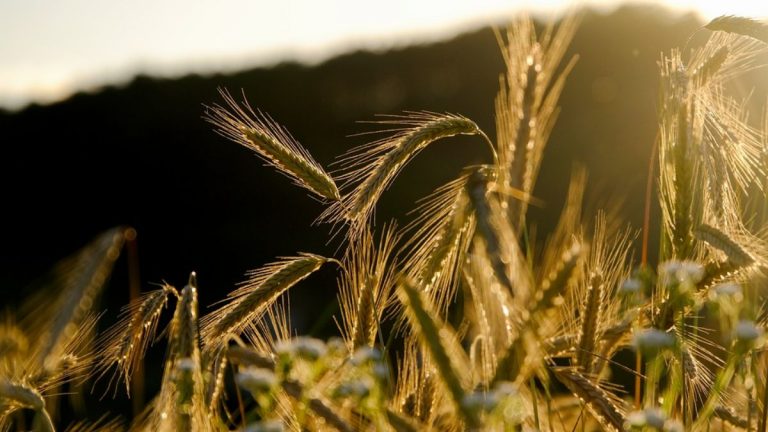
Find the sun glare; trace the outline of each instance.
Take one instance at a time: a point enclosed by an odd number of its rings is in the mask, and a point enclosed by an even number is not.
[[[556,13],[582,5],[609,9],[623,3],[615,0],[597,0],[578,2],[563,0],[516,1],[488,0],[469,2],[459,0],[366,2],[348,0],[267,2],[230,1],[225,8],[213,3],[190,3],[179,0],[152,2],[145,0],[124,4],[75,0],[64,5],[53,1],[24,2],[11,0],[0,5],[0,58],[5,59],[0,71],[0,106],[19,107],[31,101],[52,102],[78,90],[126,80],[138,72],[171,77],[190,72],[228,71],[287,60],[313,63],[352,49],[379,49],[411,43],[435,41],[481,26],[504,22],[513,14],[522,10],[540,14]],[[705,20],[724,14],[760,17],[768,16],[768,9],[762,1],[668,0],[652,2],[683,10],[696,10]]]

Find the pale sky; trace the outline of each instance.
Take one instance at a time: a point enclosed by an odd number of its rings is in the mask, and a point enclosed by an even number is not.
[[[167,76],[179,76],[189,72],[206,73],[269,65],[284,60],[315,63],[349,50],[361,48],[379,49],[441,39],[486,25],[502,23],[520,9],[549,14],[574,6],[570,0],[379,0],[216,0],[0,0],[0,107],[19,108],[32,101],[51,102],[64,98],[75,91],[92,89],[104,84],[125,82],[137,73]],[[768,16],[765,0],[654,0],[681,9],[694,9],[706,19],[726,13],[761,18]],[[589,0],[580,2],[609,8],[618,5],[620,0]]]

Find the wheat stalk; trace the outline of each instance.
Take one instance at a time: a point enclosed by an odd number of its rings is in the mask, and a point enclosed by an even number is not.
[[[351,352],[360,347],[373,347],[380,325],[381,318],[394,284],[393,273],[395,257],[393,251],[399,237],[395,232],[395,225],[387,226],[376,244],[371,233],[367,232],[349,246],[343,264],[344,272],[339,281],[339,301],[342,319],[342,333]]]
[[[193,271],[189,278],[188,284],[181,290],[174,315],[170,325],[169,334],[169,360],[174,361],[179,359],[190,358],[197,363],[200,364],[200,349],[199,340],[197,290],[196,275]]]
[[[474,316],[467,314],[476,327],[470,347],[470,358],[476,370],[480,382],[485,383],[491,382],[497,363],[497,354],[513,340],[515,319],[509,311],[515,311],[517,306],[510,292],[495,279],[493,271],[488,271],[490,264],[483,253],[475,253],[472,260],[465,268],[464,274],[465,290],[471,297],[471,302],[473,306]],[[482,246],[476,246],[477,250],[482,250]]]
[[[256,152],[262,159],[293,180],[296,185],[306,188],[320,197],[334,202],[340,199],[339,191],[333,179],[291,135],[288,131],[260,111],[255,112],[245,100],[240,106],[226,90],[220,90],[221,95],[227,106],[214,105],[206,110],[205,119],[217,128],[221,135]]]
[[[4,377],[0,377],[0,429],[10,428],[10,425],[6,423],[8,418],[12,414],[17,410],[21,408],[30,409],[34,411],[33,424],[33,430],[41,432],[54,432],[55,429],[51,419],[46,409],[46,404],[41,394],[33,387],[24,383],[18,382],[13,382]]]
[[[560,261],[554,269],[541,283],[534,295],[529,309],[534,313],[543,311],[551,307],[555,299],[562,294],[571,281],[582,253],[582,247],[579,242],[574,241],[569,249],[563,252]]]
[[[624,430],[624,415],[620,407],[621,401],[614,395],[608,392],[579,372],[571,368],[554,368],[555,376],[562,383],[580,400],[584,403],[590,413],[600,424],[603,429],[618,432]]]
[[[100,344],[102,348],[99,358],[99,366],[102,370],[101,375],[105,374],[112,366],[116,365],[115,374],[110,381],[124,379],[126,388],[126,392],[130,394],[130,385],[132,374],[140,365],[150,341],[154,338],[158,322],[162,311],[166,306],[169,295],[179,296],[174,288],[169,285],[164,285],[161,289],[149,292],[126,307],[121,312],[122,318],[102,335]]]
[[[744,119],[745,111],[743,103],[724,96],[726,79],[753,68],[752,60],[767,47],[756,47],[759,43],[728,36],[714,35],[704,48],[694,51],[691,62],[683,62],[680,52],[675,51],[661,59],[662,84],[660,96],[661,120],[659,156],[660,176],[660,192],[665,240],[662,245],[663,252],[681,259],[694,253],[692,230],[700,224],[723,220],[728,227],[738,224],[741,218],[737,210],[741,205],[739,195],[745,192],[762,177],[760,138]]]
[[[153,418],[150,424],[152,428],[163,431],[179,430],[206,431],[212,430],[212,423],[205,400],[200,341],[196,275],[193,271],[190,275],[188,283],[180,292],[173,317],[168,328],[168,349],[160,393],[155,403]]]
[[[746,429],[748,428],[748,423],[747,419],[740,416],[733,410],[725,406],[719,405],[714,409],[713,416],[714,416],[739,428]]]
[[[494,224],[494,215],[499,214],[499,209],[494,209],[494,205],[499,206],[490,194],[496,179],[495,168],[482,166],[471,172],[467,184],[467,189],[477,222],[478,233],[482,236],[486,254],[497,279],[507,290],[510,294],[514,296],[514,288],[512,282],[507,274],[507,266],[503,261],[501,250],[501,234],[498,225]]]
[[[35,388],[23,383],[13,382],[3,377],[0,380],[0,398],[7,403],[9,402],[20,407],[36,410],[43,410],[45,407],[45,401],[42,396]]]
[[[339,162],[344,173],[338,177],[345,182],[341,189],[349,189],[342,199],[332,205],[320,216],[319,220],[333,223],[348,222],[351,236],[359,235],[372,213],[376,203],[384,191],[392,182],[403,167],[422,150],[434,141],[457,135],[474,135],[483,133],[473,121],[459,115],[422,112],[414,112],[404,116],[392,116],[390,120],[376,122],[394,127],[384,132],[394,132],[394,134],[351,151]]]
[[[547,348],[548,355],[552,357],[558,357],[564,355],[569,354],[578,340],[578,334],[566,334],[564,335],[560,335],[546,339],[544,343]]]
[[[703,340],[697,335],[686,332],[686,335],[692,340],[682,346],[680,352],[680,360],[686,381],[685,388],[689,394],[686,397],[688,406],[684,409],[688,409],[690,413],[694,413],[696,405],[704,402],[714,382],[714,375],[712,370],[723,366],[720,359],[710,352],[709,341]],[[703,359],[709,359],[710,365],[704,364]]]
[[[225,346],[208,356],[210,357],[208,371],[207,384],[205,394],[205,404],[210,407],[211,411],[215,411],[219,403],[224,387],[224,378],[228,361]]]
[[[723,252],[727,256],[729,261],[738,267],[745,267],[754,263],[755,259],[741,246],[733,240],[724,232],[712,226],[705,224],[701,224],[694,232],[696,238]]]
[[[65,432],[123,432],[125,429],[120,419],[107,419],[106,415],[94,422],[84,421],[79,421],[67,427]]]
[[[463,352],[460,347],[450,346],[457,344],[455,336],[451,335],[445,324],[440,321],[426,298],[408,278],[402,278],[399,284],[397,293],[401,301],[406,307],[406,313],[408,320],[425,347],[426,347],[437,370],[438,376],[450,395],[456,410],[467,424],[468,427],[475,427],[479,423],[475,413],[468,409],[463,403],[466,392],[462,382],[466,380],[465,375],[468,370],[467,364],[461,364],[460,357],[450,354],[454,353]]]
[[[690,78],[698,87],[702,87],[708,85],[714,76],[720,71],[723,64],[727,61],[729,54],[729,50],[728,46],[721,46],[698,66],[689,73]]]
[[[45,410],[37,410],[34,415],[32,427],[33,431],[38,432],[55,432],[55,428],[53,422],[49,413]]]
[[[398,373],[395,390],[390,403],[392,408],[425,424],[428,428],[432,426],[439,402],[436,390],[434,369],[429,358],[422,350],[418,340],[412,337],[405,340],[402,354],[398,355],[397,364]]]
[[[727,259],[722,261],[711,261],[706,263],[704,267],[705,275],[699,283],[699,286],[705,289],[709,288],[719,283],[732,278],[736,276],[743,268],[734,264]]]
[[[425,430],[424,425],[419,424],[416,420],[405,415],[387,408],[386,412],[386,416],[389,424],[395,432],[416,432]]]
[[[192,272],[188,285],[181,290],[180,297],[176,307],[176,312],[170,325],[169,340],[169,352],[166,363],[166,374],[172,383],[174,400],[172,412],[176,415],[174,426],[175,430],[201,430],[206,429],[204,425],[208,422],[206,406],[203,397],[203,381],[199,339],[197,301],[196,275]]]
[[[296,257],[290,257],[263,267],[250,273],[250,279],[239,288],[228,295],[228,303],[222,307],[203,318],[202,333],[206,346],[216,347],[226,342],[229,337],[239,334],[283,293],[294,285],[320,268],[329,259],[313,254],[303,254]]]
[[[127,386],[155,332],[170,293],[178,300],[166,333],[168,344],[160,393],[134,424],[135,430],[207,432],[236,426],[224,373],[228,365],[262,367],[268,375],[263,393],[254,385],[244,399],[235,387],[243,430],[270,428],[276,419],[289,429],[387,430],[569,430],[577,427],[617,431],[636,426],[672,430],[678,421],[694,431],[708,427],[712,416],[748,430],[757,408],[758,430],[765,431],[766,407],[753,404],[757,394],[768,400],[763,370],[754,365],[765,360],[762,291],[768,244],[761,214],[753,215],[754,197],[765,197],[765,137],[748,123],[746,104],[726,96],[728,79],[753,67],[754,57],[768,51],[756,38],[764,37],[766,26],[750,20],[724,16],[707,25],[718,32],[686,61],[678,50],[661,58],[659,173],[662,236],[658,273],[643,265],[630,275],[632,232],[599,211],[592,231],[582,220],[586,173],[576,168],[556,230],[541,246],[534,225],[525,221],[544,146],[558,114],[557,101],[573,62],[560,65],[575,27],[571,17],[558,29],[548,24],[540,34],[527,17],[500,37],[506,68],[495,103],[497,140],[494,146],[476,124],[462,116],[420,112],[384,118],[387,136],[348,153],[340,162],[343,195],[330,177],[279,124],[221,91],[226,104],[208,109],[207,118],[225,136],[249,148],[301,186],[331,204],[319,220],[349,225],[342,261],[310,254],[284,258],[255,271],[211,313],[199,319],[195,274],[181,291],[167,285],[148,293],[124,309],[118,322],[99,340],[101,351],[97,357],[90,343],[97,318],[89,312],[126,236],[122,227],[109,232],[59,269],[60,300],[27,309],[36,313],[17,326],[11,316],[0,327],[0,431],[30,420],[34,429],[52,431],[60,385],[116,368],[108,385],[125,378]],[[441,187],[419,205],[417,218],[401,232],[387,224],[379,235],[371,219],[378,201],[403,167],[433,141],[460,134],[480,136],[490,143],[495,157],[491,164],[467,167],[457,179]],[[343,340],[323,342],[310,339],[293,340],[284,293],[330,260],[341,265],[338,324]],[[629,371],[617,354],[634,331],[638,355],[635,376],[642,379],[642,355],[647,358],[645,404],[626,417],[618,385],[599,380],[609,364]],[[717,353],[719,335],[732,340],[726,361]],[[722,323],[721,333],[711,333],[697,321],[705,318]],[[740,418],[742,399],[747,399],[747,419]],[[595,420],[581,418],[585,409]],[[735,283],[709,288],[725,280]],[[552,384],[553,377],[569,391]]]
[[[605,287],[601,273],[593,273],[589,279],[588,289],[583,304],[580,315],[582,320],[582,324],[579,335],[578,348],[576,354],[576,362],[582,370],[587,373],[592,372],[591,367],[595,349],[598,329],[602,317]]]
[[[753,38],[768,44],[768,28],[765,24],[750,18],[726,15],[718,17],[709,22],[704,28],[714,31],[721,31],[729,33],[733,33]]]
[[[631,255],[631,243],[636,234],[631,228],[621,229],[619,224],[610,222],[612,218],[601,210],[596,215],[589,249],[584,259],[579,281],[567,297],[567,301],[560,310],[565,334],[574,334],[578,336],[575,345],[575,364],[579,364],[581,372],[599,374],[605,364],[609,359],[616,344],[621,338],[621,334],[616,338],[606,337],[613,326],[626,320],[621,297],[616,291],[616,287],[621,285],[629,275],[628,265]],[[574,314],[578,309],[578,316]]]
[[[541,358],[534,359],[538,354],[530,356],[525,353],[527,347],[535,347],[539,345],[537,341],[528,341],[532,336],[529,327],[538,316],[551,308],[560,294],[570,285],[582,253],[581,243],[575,242],[562,254],[560,262],[556,265],[554,270],[543,281],[526,306],[527,310],[522,319],[517,325],[517,335],[505,349],[496,367],[492,383],[497,383],[509,379],[516,379],[524,366],[528,371],[533,369],[532,362],[541,362]]]
[[[474,233],[475,225],[475,217],[466,189],[470,171],[466,170],[460,177],[443,185],[422,201],[415,211],[420,214],[404,230],[407,240],[402,249],[409,249],[409,253],[404,265],[411,278],[422,286],[440,314],[444,315],[448,306],[455,296],[458,277],[466,253]]]
[[[55,302],[41,301],[28,316],[45,317],[37,320],[38,329],[34,330],[41,338],[39,354],[39,361],[45,368],[53,370],[57,368],[57,363],[63,352],[64,347],[77,335],[81,324],[90,314],[104,285],[112,270],[113,265],[119,256],[125,240],[126,228],[118,227],[101,234],[75,256],[66,261],[59,266],[59,291]]]

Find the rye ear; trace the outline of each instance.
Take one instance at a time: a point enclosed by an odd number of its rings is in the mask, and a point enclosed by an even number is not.
[[[288,131],[267,115],[259,111],[254,111],[246,101],[239,105],[226,90],[219,90],[227,106],[215,105],[207,108],[204,118],[215,127],[218,133],[228,139],[252,150],[265,161],[293,180],[295,184],[309,190],[321,198],[332,201],[338,201],[340,197],[338,189],[333,179],[291,135]]]

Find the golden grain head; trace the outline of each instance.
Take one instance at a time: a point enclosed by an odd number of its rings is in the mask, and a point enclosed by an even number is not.
[[[287,130],[261,111],[254,111],[245,100],[241,105],[223,88],[220,93],[225,102],[225,106],[216,105],[209,107],[204,118],[214,126],[221,135],[252,150],[261,158],[294,181],[294,183],[309,190],[321,198],[330,201],[340,200],[339,192],[334,180],[291,135]]]

